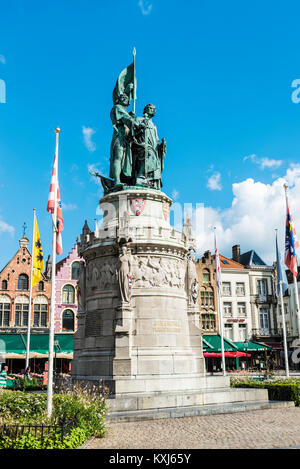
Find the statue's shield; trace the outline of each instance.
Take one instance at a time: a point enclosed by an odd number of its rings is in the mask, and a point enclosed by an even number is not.
[[[131,199],[130,202],[130,207],[132,212],[137,216],[138,216],[142,214],[145,208],[146,202],[144,199]]]
[[[170,207],[171,206],[167,203],[163,203],[162,205],[162,209],[164,217],[166,221],[169,221]]]

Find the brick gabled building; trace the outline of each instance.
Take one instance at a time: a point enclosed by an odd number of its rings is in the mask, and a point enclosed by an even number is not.
[[[56,283],[55,316],[55,333],[69,333],[73,334],[77,329],[77,311],[78,307],[77,294],[77,283],[79,276],[79,268],[81,260],[78,255],[77,242],[67,256],[56,264]]]
[[[31,263],[31,254],[28,249],[29,240],[24,235],[19,241],[20,247],[13,257],[0,272],[0,333],[17,333],[26,332],[28,322],[29,300],[30,277]],[[49,323],[50,305],[51,283],[49,277],[43,274],[41,281],[33,287],[32,294],[32,307],[31,322],[32,332],[48,332]]]
[[[216,270],[216,264],[214,256],[212,256],[210,251],[206,251],[202,258],[198,259],[196,263],[196,268],[198,276],[199,288],[198,302],[200,311],[200,324],[204,334],[216,334],[219,329],[218,322],[219,324],[217,303]]]

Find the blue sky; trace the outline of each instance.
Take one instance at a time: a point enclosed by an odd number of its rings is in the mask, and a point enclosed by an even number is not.
[[[33,207],[37,208],[37,216],[45,255],[51,251],[51,221],[46,209],[53,159],[55,140],[54,127],[61,126],[59,165],[60,184],[65,228],[63,234],[64,255],[70,250],[86,219],[92,228],[101,191],[88,174],[88,166],[93,165],[107,175],[112,128],[109,115],[112,105],[112,91],[119,72],[131,62],[133,45],[137,50],[137,114],[141,116],[144,105],[150,102],[157,106],[155,121],[160,136],[167,139],[167,152],[163,177],[164,191],[181,203],[205,203],[204,232],[197,233],[199,254],[212,246],[212,225],[218,225],[220,251],[229,256],[232,244],[240,243],[242,251],[254,248],[271,263],[275,255],[273,247],[274,229],[278,227],[282,237],[285,218],[282,184],[286,179],[290,186],[291,205],[297,231],[300,232],[300,174],[299,159],[300,137],[300,104],[292,101],[292,82],[300,78],[299,31],[300,4],[295,1],[286,2],[256,1],[151,0],[35,1],[12,0],[0,3],[0,79],[6,83],[6,103],[0,103],[0,266],[4,265],[17,249],[24,221],[28,224],[27,234],[31,239]]]

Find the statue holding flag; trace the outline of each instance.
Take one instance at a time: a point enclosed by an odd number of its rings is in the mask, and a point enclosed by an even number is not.
[[[110,115],[114,131],[111,144],[110,159],[110,176],[114,181],[115,186],[123,183],[132,184],[132,138],[134,133],[134,129],[136,124],[135,119],[136,81],[135,66],[135,49],[133,63],[123,70],[119,76],[113,92],[113,102],[114,106],[111,111]],[[126,112],[132,98],[133,100],[133,111],[130,113]]]
[[[110,176],[114,181],[115,186],[124,183],[130,184],[132,176],[132,139],[135,123],[134,117],[128,113],[126,109],[129,104],[129,96],[122,92],[116,99],[115,104],[110,114],[114,130],[111,144],[110,161]]]
[[[113,128],[113,133],[110,151],[110,179],[103,176],[97,172],[90,171],[90,174],[100,179],[105,193],[122,189],[125,186],[143,186],[158,190],[162,188],[161,177],[164,157],[166,153],[166,143],[164,139],[160,142],[155,124],[152,121],[156,111],[155,106],[149,103],[144,109],[144,117],[136,117],[135,113],[136,91],[135,48],[133,54],[133,62],[120,73],[113,91],[113,107],[110,114]],[[130,104],[133,99],[132,111],[129,113],[127,109]]]

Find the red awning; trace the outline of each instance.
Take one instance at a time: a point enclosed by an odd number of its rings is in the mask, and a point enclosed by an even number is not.
[[[237,351],[235,352],[224,352],[225,357],[231,358],[244,357],[251,357],[251,354],[247,354],[243,352]],[[213,352],[204,352],[203,355],[206,358],[221,357],[222,355],[221,353]]]

